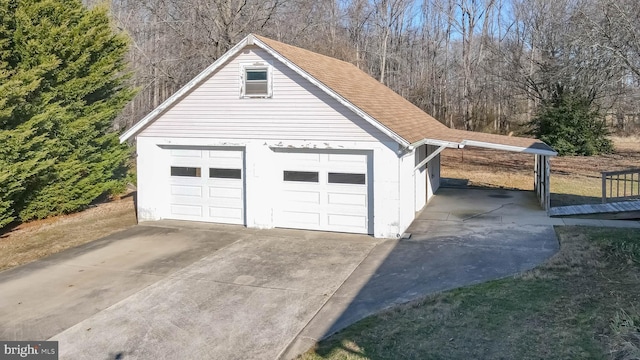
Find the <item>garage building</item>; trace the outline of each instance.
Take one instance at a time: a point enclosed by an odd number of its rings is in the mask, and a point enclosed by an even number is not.
[[[137,142],[138,216],[140,221],[172,219],[246,225],[255,228],[280,227],[368,234],[384,238],[400,236],[437,190],[440,183],[440,153],[443,149],[473,146],[530,153],[536,155],[535,186],[542,207],[549,208],[549,157],[557,154],[540,140],[486,134],[450,129],[351,64],[256,35],[249,35],[120,137],[123,142],[135,138]]]

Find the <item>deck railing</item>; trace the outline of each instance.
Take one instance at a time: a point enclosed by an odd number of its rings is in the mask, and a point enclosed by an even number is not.
[[[618,201],[636,199],[640,199],[640,169],[630,169],[630,170],[602,172],[602,203],[606,203],[609,201]]]

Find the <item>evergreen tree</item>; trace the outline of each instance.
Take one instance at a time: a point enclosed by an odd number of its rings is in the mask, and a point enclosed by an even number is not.
[[[75,211],[88,205],[98,197],[122,189],[129,149],[118,142],[117,135],[111,128],[112,121],[133,96],[133,91],[126,86],[127,73],[124,57],[128,45],[126,36],[114,33],[105,8],[86,9],[79,0],[0,0],[0,145],[0,228],[17,218],[22,221]]]
[[[576,92],[567,91],[561,86],[557,86],[549,101],[544,101],[538,110],[536,116],[530,124],[532,128],[530,133],[553,147],[561,155],[592,155],[604,153],[609,153],[613,151],[613,144],[608,137],[609,133],[602,116],[598,111],[593,109],[592,103],[587,96],[582,96]]]

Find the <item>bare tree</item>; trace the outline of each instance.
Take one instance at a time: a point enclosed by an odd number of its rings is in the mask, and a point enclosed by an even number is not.
[[[619,59],[636,77],[640,77],[640,13],[638,9],[638,2],[634,0],[603,0],[599,1],[582,1],[579,13],[576,19],[584,34],[582,38],[584,44],[594,46],[606,53]]]
[[[379,58],[379,81],[385,84],[385,77],[387,69],[387,63],[389,55],[388,50],[392,36],[397,36],[403,32],[404,28],[404,22],[408,15],[410,0],[374,0],[373,5],[375,10],[373,18],[376,30],[375,36],[377,37],[378,43],[377,53]]]
[[[132,80],[141,90],[120,119],[119,127],[129,126],[160,103],[251,31],[353,63],[451,127],[502,132],[516,131],[534,115],[539,103],[560,88],[585,93],[594,104],[611,112],[621,130],[640,115],[640,13],[635,9],[637,0],[266,0],[110,0],[114,23],[132,36],[132,47],[129,56],[135,75]],[[97,0],[85,0],[88,6]]]

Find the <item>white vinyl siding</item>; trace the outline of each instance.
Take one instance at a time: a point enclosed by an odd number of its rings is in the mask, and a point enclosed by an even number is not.
[[[257,47],[248,47],[224,65],[202,84],[169,109],[154,122],[141,132],[140,137],[170,137],[193,138],[244,139],[324,141],[387,141],[388,137],[371,125],[263,50]],[[264,61],[272,66],[272,93],[270,98],[243,98],[240,71],[242,63]]]

